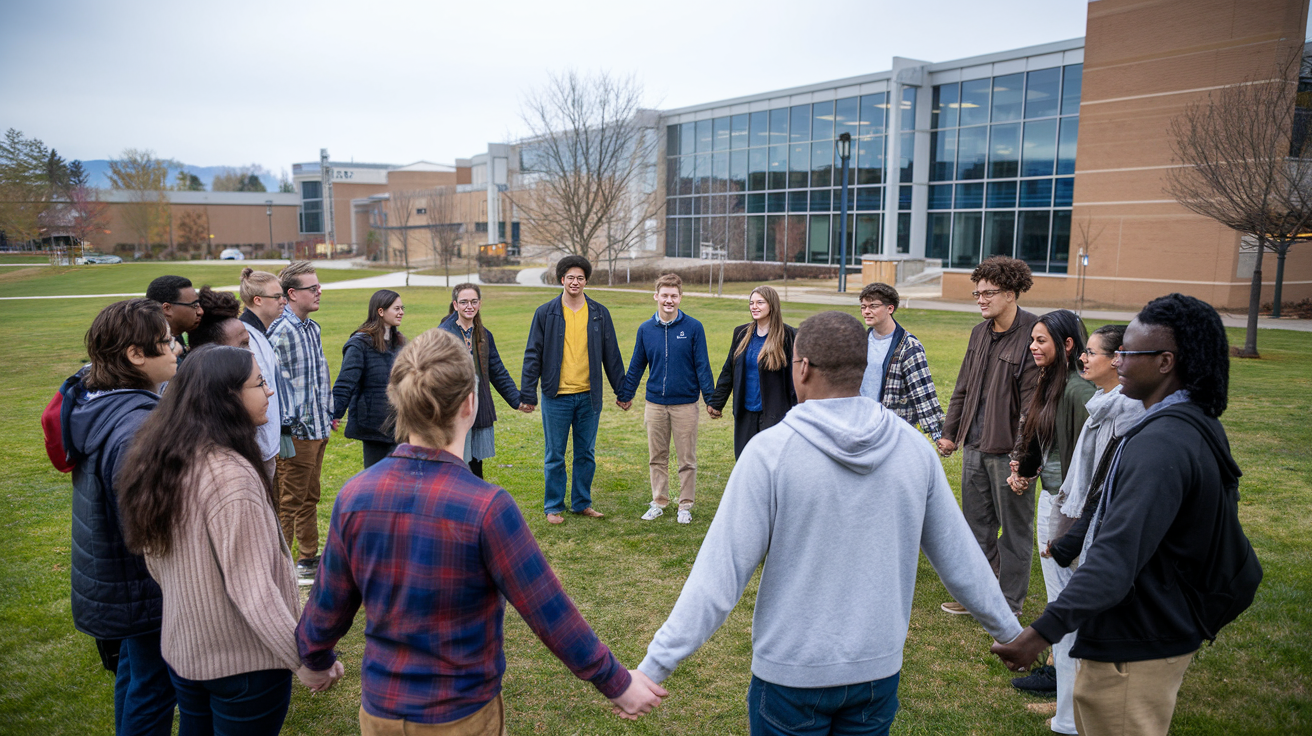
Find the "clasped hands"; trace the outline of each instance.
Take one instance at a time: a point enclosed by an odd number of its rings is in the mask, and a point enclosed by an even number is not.
[[[614,705],[612,712],[622,718],[629,720],[636,720],[642,715],[649,713],[652,709],[661,704],[663,698],[668,697],[668,692],[639,670],[629,670],[631,677],[631,682],[628,688],[619,696],[610,700]]]
[[[313,670],[304,665],[300,666],[296,672],[297,678],[313,693],[323,692],[331,689],[334,684],[344,676],[344,667],[341,660],[337,660],[329,669],[319,671]]]
[[[1019,495],[1023,495],[1028,488],[1033,478],[1023,478],[1018,476],[1019,466],[1018,461],[1014,460],[1009,462],[1011,473],[1007,480],[1008,484],[1013,492]]]

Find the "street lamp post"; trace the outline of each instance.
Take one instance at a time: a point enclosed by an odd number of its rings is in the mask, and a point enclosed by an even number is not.
[[[266,200],[266,214],[268,219],[269,237],[269,249],[271,253],[274,249],[272,222],[272,204],[273,204],[272,200]]]
[[[837,152],[842,162],[842,177],[840,207],[840,263],[838,293],[846,293],[847,250],[848,236],[848,217],[849,187],[848,183],[849,163],[851,151],[851,135],[847,132],[841,133],[836,141]]]
[[[209,236],[209,247],[207,248],[206,259],[208,260],[212,258],[212,254],[214,242],[214,234],[210,233]]]

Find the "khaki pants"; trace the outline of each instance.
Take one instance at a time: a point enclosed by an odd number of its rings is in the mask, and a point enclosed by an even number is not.
[[[1133,662],[1109,663],[1078,659],[1074,688],[1074,718],[1078,733],[1084,736],[1165,736],[1168,732],[1182,679],[1194,652],[1176,657]]]
[[[696,456],[696,444],[699,416],[698,403],[678,405],[661,405],[647,402],[644,417],[649,441],[650,477],[653,504],[665,509],[669,502],[669,450],[672,437],[677,456],[680,487],[678,506],[679,510],[691,510],[695,499],[697,461]]]
[[[289,548],[298,549],[297,561],[315,557],[318,552],[317,506],[320,499],[320,475],[327,442],[327,438],[320,440],[306,440],[294,439],[295,458],[277,458],[277,483],[280,501],[278,514],[284,536]]]
[[[361,707],[359,713],[359,718],[362,736],[506,736],[506,731],[502,696],[498,696],[477,712],[452,722],[433,724],[410,722],[403,719],[390,719],[380,718],[369,714]]]

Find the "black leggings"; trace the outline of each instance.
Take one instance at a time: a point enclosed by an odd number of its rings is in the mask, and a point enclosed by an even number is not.
[[[382,442],[362,440],[363,450],[363,467],[367,469],[388,456],[397,446],[395,443]]]
[[[481,479],[483,478],[483,461],[478,459],[471,459],[468,464],[471,471],[475,476]]]

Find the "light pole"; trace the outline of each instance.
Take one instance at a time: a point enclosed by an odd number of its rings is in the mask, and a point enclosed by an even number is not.
[[[848,214],[848,175],[851,150],[851,135],[847,132],[843,132],[836,141],[836,146],[838,154],[842,161],[842,175],[840,206],[840,263],[838,293],[846,293],[846,287]]]
[[[271,253],[274,249],[272,222],[272,216],[273,212],[272,208],[273,200],[266,200],[266,214],[268,219],[269,235],[269,250]]]
[[[214,234],[210,233],[209,236],[209,246],[206,253],[206,259],[208,260],[212,258],[212,254],[214,242]]]

